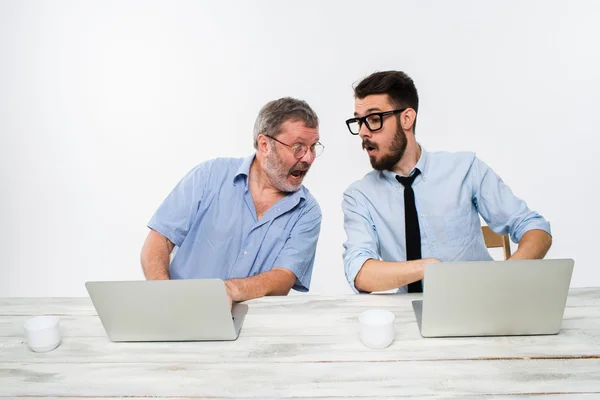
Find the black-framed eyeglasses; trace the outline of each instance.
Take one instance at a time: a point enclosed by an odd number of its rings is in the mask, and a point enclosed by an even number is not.
[[[289,145],[271,136],[265,135],[267,137],[289,148],[293,151],[294,156],[296,159],[300,159],[304,157],[308,150],[309,146],[303,144],[297,143],[293,145]],[[315,158],[321,155],[325,147],[319,142],[318,142],[310,146],[310,149],[313,154]]]
[[[383,122],[383,117],[387,116],[401,113],[408,108],[399,109],[390,111],[373,113],[367,115],[363,117],[357,117],[346,120],[346,123],[351,134],[354,135],[358,135],[363,124],[365,124],[368,130],[372,132],[376,131],[382,128]]]

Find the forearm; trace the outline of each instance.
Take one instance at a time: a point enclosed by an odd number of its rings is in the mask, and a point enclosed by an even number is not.
[[[537,229],[528,231],[521,237],[517,251],[508,259],[513,260],[536,259],[542,259],[547,253],[552,243],[552,237],[547,232]]]
[[[271,270],[251,277],[238,279],[230,279],[226,281],[227,291],[233,301],[239,302],[270,295],[277,296],[282,296],[287,295],[294,284],[296,280],[296,276],[289,270],[281,268],[274,268]]]
[[[157,232],[152,230],[151,231],[146,239],[146,240],[142,249],[141,258],[142,269],[147,280],[166,280],[170,279],[169,273],[170,255],[174,247],[173,243]]]
[[[401,262],[390,262],[369,259],[363,265],[356,277],[354,282],[356,287],[359,291],[372,292],[388,290],[398,288],[423,278],[425,264],[429,262],[434,262],[434,259],[426,259]]]
[[[161,257],[145,261],[142,258],[142,264],[145,277],[148,280],[169,280],[170,278],[168,269],[169,265],[168,257],[166,261]]]

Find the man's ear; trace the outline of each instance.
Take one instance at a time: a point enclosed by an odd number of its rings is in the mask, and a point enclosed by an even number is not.
[[[265,154],[268,152],[269,148],[269,142],[268,137],[262,134],[259,134],[257,138],[257,151],[258,151]]]
[[[416,115],[417,115],[415,110],[411,108],[407,108],[401,115],[400,120],[401,126],[404,131],[414,130],[414,123],[416,119]]]

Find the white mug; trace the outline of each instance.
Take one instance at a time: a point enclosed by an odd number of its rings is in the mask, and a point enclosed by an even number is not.
[[[361,342],[367,347],[374,349],[382,349],[387,347],[393,342],[395,334],[394,329],[394,322],[395,318],[394,314],[385,310],[373,309],[362,312],[359,316],[360,333],[359,334]]]
[[[27,343],[30,349],[35,352],[47,352],[55,349],[59,344],[61,339],[59,323],[59,318],[55,316],[37,316],[26,321],[24,325],[25,331],[26,331]]]

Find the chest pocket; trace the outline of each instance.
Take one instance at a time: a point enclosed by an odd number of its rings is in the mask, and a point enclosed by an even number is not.
[[[438,244],[446,248],[461,247],[469,243],[472,239],[473,210],[471,204],[466,204],[458,207],[440,212],[435,214],[428,214],[426,218],[427,225],[432,229],[433,236]]]
[[[444,223],[444,229],[446,236],[448,246],[464,246],[472,241],[473,223],[473,212],[471,203],[447,212],[443,217]]]

